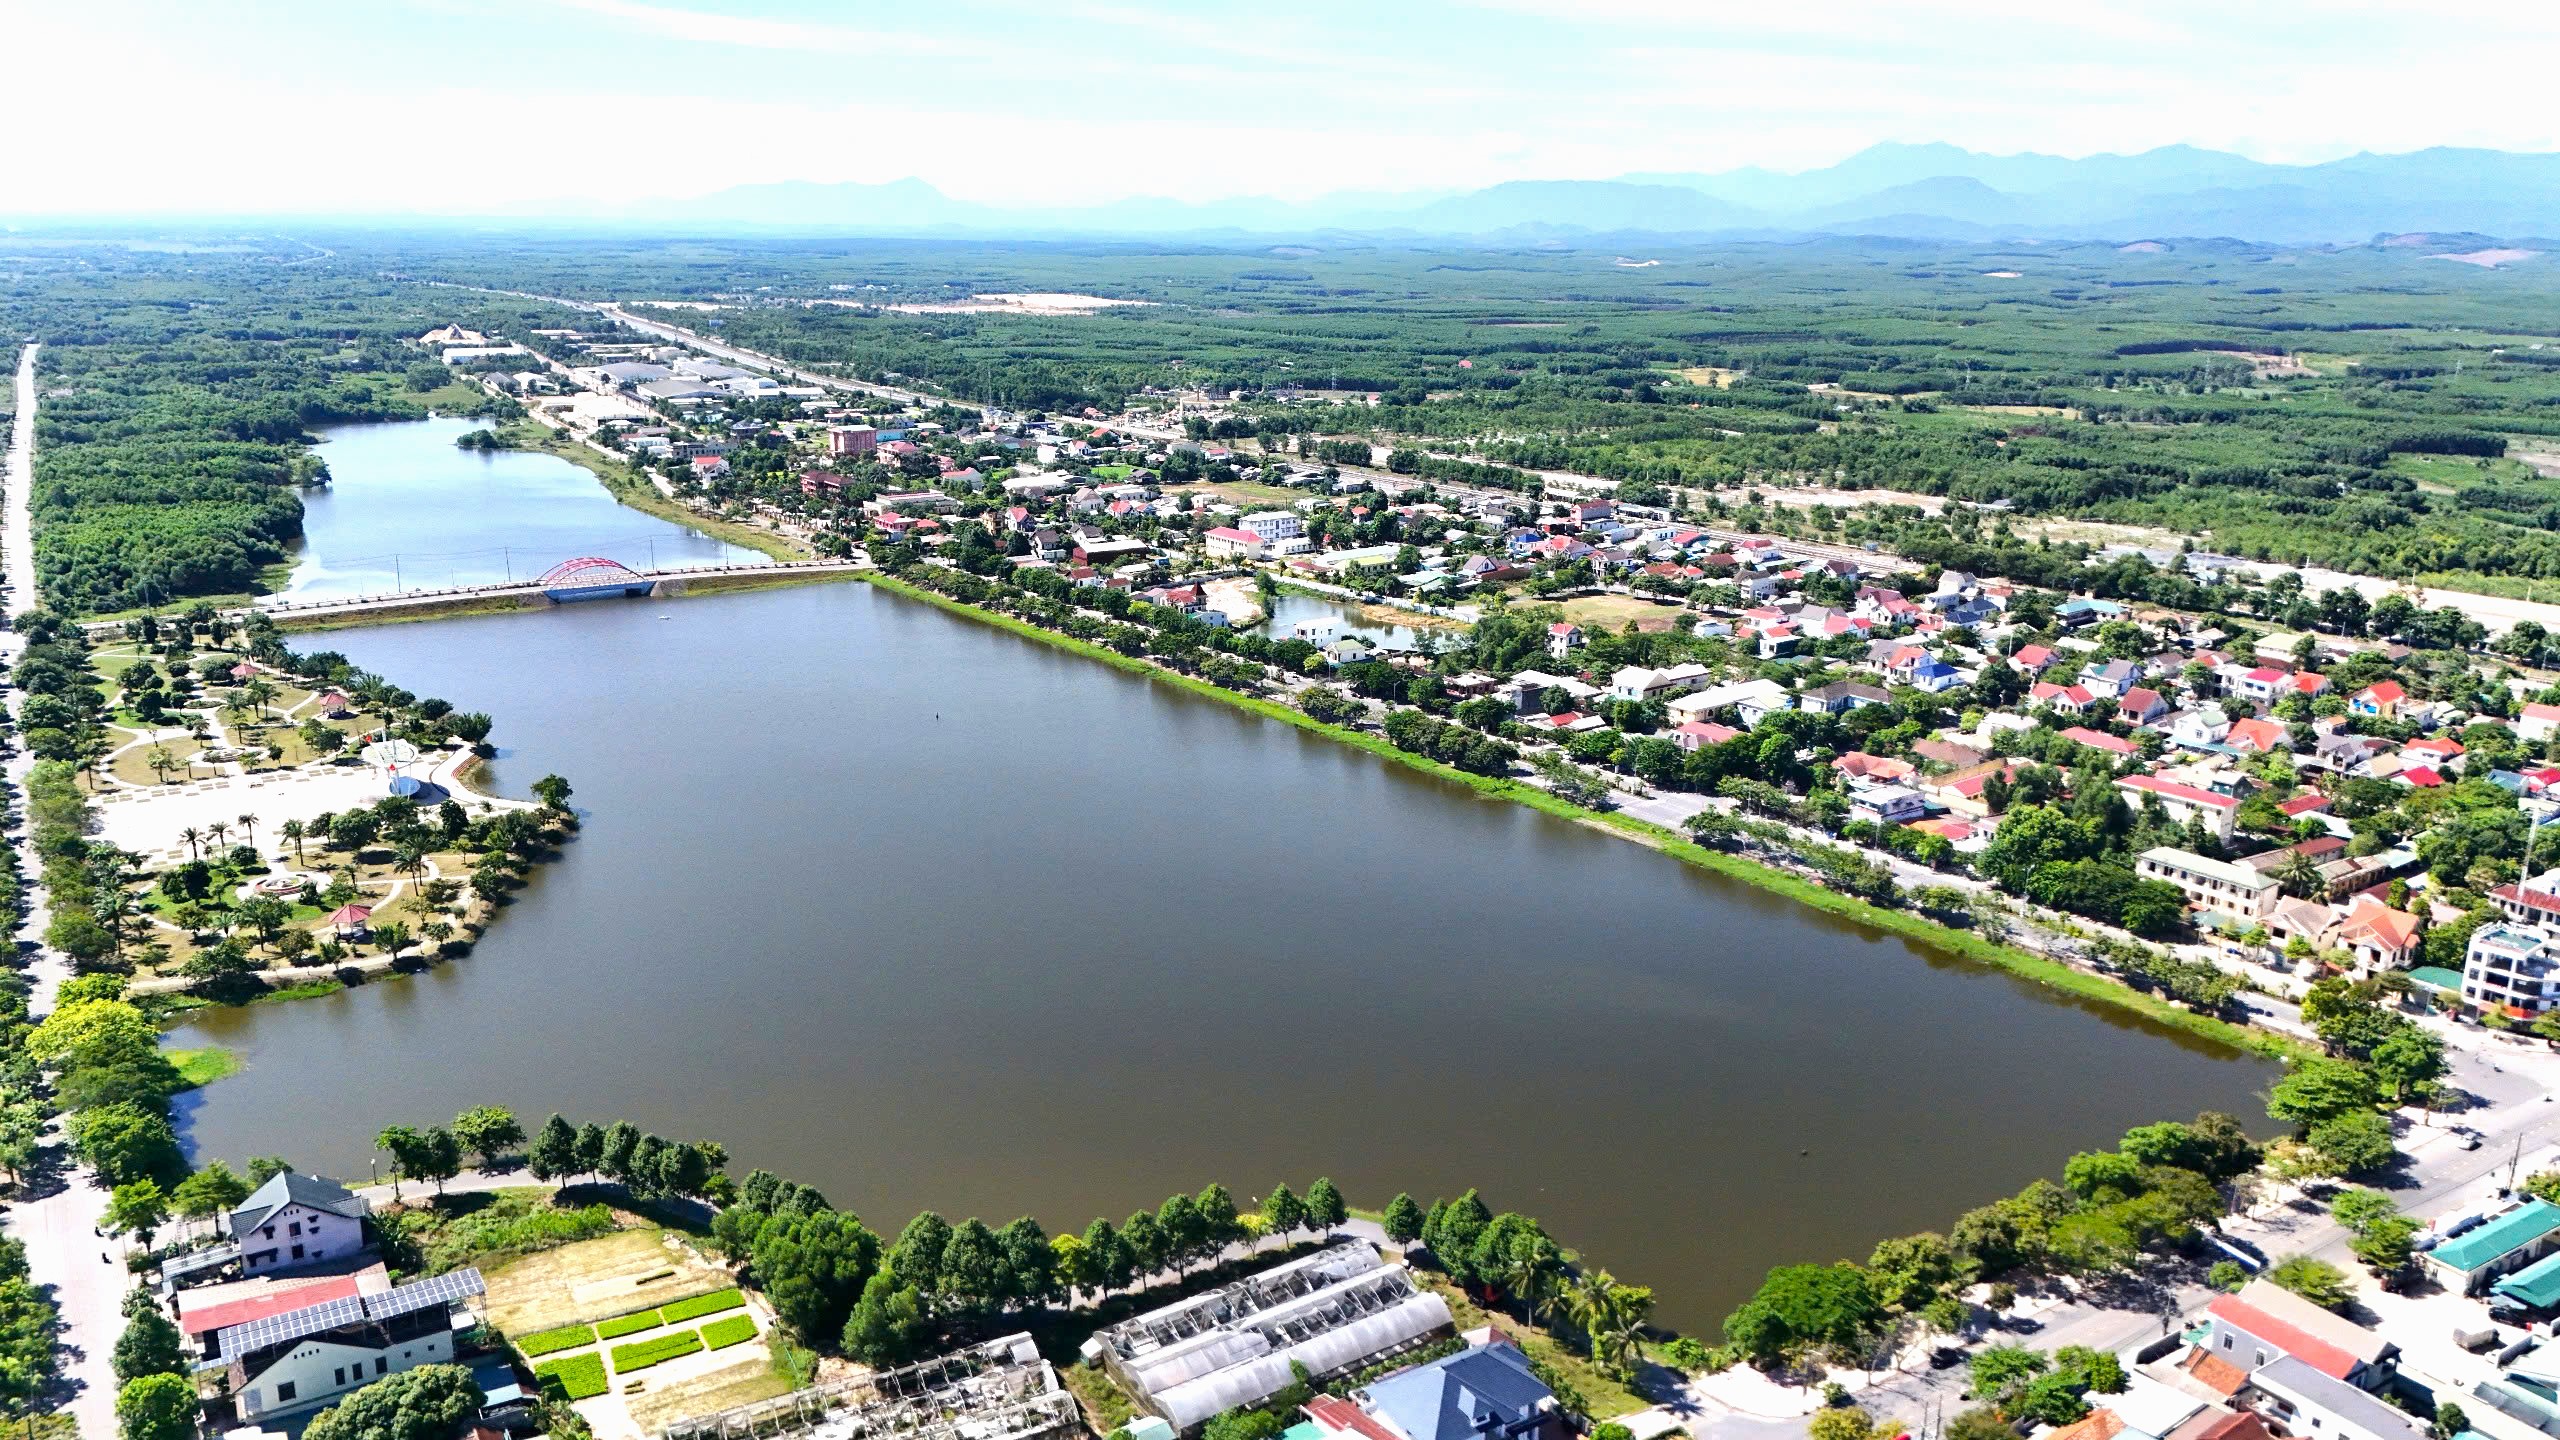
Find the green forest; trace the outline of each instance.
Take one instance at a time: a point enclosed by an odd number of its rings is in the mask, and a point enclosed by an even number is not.
[[[2507,592],[2560,575],[2560,273],[2543,257],[2490,270],[2433,257],[2449,242],[2283,249],[2217,241],[2000,247],[1852,239],[1666,247],[1635,256],[1590,249],[1053,244],[361,233],[325,236],[332,259],[288,266],[302,245],[150,249],[1,241],[0,321],[47,339],[43,414],[39,547],[44,593],[62,607],[102,610],[257,588],[295,536],[312,426],[419,413],[414,335],[445,319],[504,332],[547,307],[424,281],[590,299],[640,296],[724,307],[680,317],[794,359],[1034,411],[1112,410],[1150,388],[1249,392],[1233,434],[1362,436],[1431,456],[1600,474],[1642,495],[1667,487],[1873,486],[1992,508],[1983,544],[2056,552],[2054,521],[2109,521],[2164,544]],[[1080,315],[893,311],[1007,291],[1070,291],[1140,302]],[[1912,512],[1871,517],[1866,534],[1939,530]]]
[[[2142,527],[2246,557],[2510,589],[2560,573],[2560,275],[2539,259],[2495,270],[2434,258],[2440,246],[2391,242],[2341,249],[2279,249],[2228,242],[1987,248],[1919,242],[1837,240],[1677,248],[1636,258],[1597,250],[1187,249],[1017,244],[614,244],[584,259],[567,244],[420,260],[438,274],[575,295],[644,293],[735,308],[686,317],[748,344],[870,378],[907,377],[983,401],[1036,409],[1112,408],[1146,388],[1307,392],[1290,403],[1248,404],[1237,432],[1355,434],[1431,453],[1590,473],[1642,487],[1826,483],[1889,488],[2002,508],[2022,521],[2062,516]],[[875,308],[1015,290],[1077,291],[1146,302],[1085,315],[907,313]]]
[[[79,264],[31,265],[0,297],[0,329],[41,339],[34,518],[39,587],[47,606],[68,613],[110,612],[194,597],[254,594],[275,578],[302,526],[301,487],[326,480],[326,468],[309,447],[315,428],[342,422],[420,417],[445,376],[409,339],[446,320],[497,328],[563,312],[517,301],[493,308],[484,297],[276,264],[259,257],[100,249],[79,251]]]

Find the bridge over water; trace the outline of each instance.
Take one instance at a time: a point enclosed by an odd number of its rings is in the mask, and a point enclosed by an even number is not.
[[[858,552],[846,558],[635,569],[610,557],[586,556],[564,561],[532,579],[476,585],[405,589],[380,594],[297,600],[282,596],[265,598],[225,612],[235,619],[254,611],[285,621],[383,614],[497,600],[514,600],[527,610],[600,599],[675,595],[697,582],[722,579],[797,578],[850,574],[870,568],[868,556]],[[94,622],[87,627],[91,634],[118,633],[123,622]]]

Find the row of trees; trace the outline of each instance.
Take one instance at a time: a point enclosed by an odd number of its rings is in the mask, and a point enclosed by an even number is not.
[[[2065,1166],[2060,1184],[2039,1179],[2016,1195],[1965,1213],[1945,1234],[1925,1233],[1881,1241],[1862,1265],[1848,1261],[1774,1268],[1756,1293],[1722,1322],[1726,1349],[1715,1361],[1775,1367],[1817,1358],[1871,1368],[1874,1358],[1920,1329],[1955,1334],[1968,1320],[1959,1292],[1971,1284],[2045,1274],[2095,1276],[2128,1271],[2151,1244],[2180,1241],[2224,1208],[2220,1186],[2256,1168],[2262,1153],[2233,1117],[2209,1111],[2190,1123],[2164,1122],[2130,1129],[2116,1150],[2075,1154]]]

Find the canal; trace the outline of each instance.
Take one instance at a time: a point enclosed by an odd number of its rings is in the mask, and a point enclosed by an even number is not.
[[[453,440],[490,423],[465,417],[352,425],[324,428],[317,454],[331,466],[332,484],[305,493],[304,536],[285,592],[293,599],[314,600],[529,579],[565,559],[600,554],[641,570],[682,565],[768,563],[766,557],[619,503],[588,471],[555,456],[530,452],[461,450]]]
[[[247,1069],[187,1100],[183,1114],[200,1155],[285,1154],[305,1168],[363,1177],[372,1133],[486,1102],[726,1141],[737,1162],[805,1178],[889,1233],[918,1208],[1075,1226],[1220,1179],[1244,1197],[1330,1173],[1358,1205],[1480,1187],[1492,1205],[1537,1213],[1566,1244],[1661,1292],[1666,1320],[1709,1324],[1775,1261],[1862,1257],[1875,1238],[1944,1224],[2135,1124],[2215,1107],[2252,1114],[2268,1065],[1858,928],[1601,834],[865,586],[837,585],[333,632],[326,641],[365,668],[500,717],[493,784],[516,795],[547,770],[574,780],[584,835],[503,913],[476,955],[416,979],[195,1018],[173,1042],[235,1047]]]

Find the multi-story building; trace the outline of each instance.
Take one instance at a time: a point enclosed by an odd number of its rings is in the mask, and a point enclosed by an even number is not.
[[[452,1362],[456,1336],[476,1323],[465,1304],[485,1292],[480,1272],[467,1268],[370,1295],[360,1294],[225,1328],[214,1335],[211,1364],[226,1367],[228,1386],[243,1422],[306,1411],[382,1377],[428,1364]]]
[[[2187,898],[2191,906],[2254,920],[2264,918],[2273,910],[2281,892],[2277,876],[2244,865],[2221,861],[2165,845],[2148,850],[2137,859],[2136,871],[2143,878],[2164,881],[2176,886]]]
[[[2146,774],[2138,774],[2117,779],[2116,786],[2134,806],[2157,803],[2173,821],[2181,823],[2197,819],[2216,840],[2228,843],[2232,837],[2239,799]]]
[[[869,456],[875,452],[879,433],[874,427],[863,425],[831,427],[828,433],[828,448],[831,456]]]
[[[2538,1016],[2560,999],[2560,944],[2547,932],[2537,928],[2501,924],[2482,926],[2471,935],[2466,953],[2462,991],[2464,1000],[2478,1010],[2500,1009],[2516,1019]]]
[[[1309,549],[1302,517],[1290,511],[1274,510],[1243,515],[1236,523],[1237,528],[1253,533],[1276,555],[1298,554]]]

